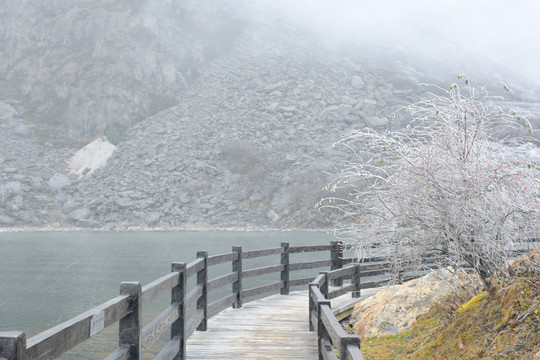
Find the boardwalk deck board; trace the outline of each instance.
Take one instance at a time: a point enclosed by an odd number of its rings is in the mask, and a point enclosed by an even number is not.
[[[187,359],[193,360],[212,359],[233,359],[237,360],[248,359],[252,360],[263,359],[317,359],[317,337],[315,332],[309,332],[308,313],[308,291],[298,291],[285,295],[276,295],[247,303],[240,309],[226,309],[209,320],[207,332],[195,332],[187,342]],[[354,300],[349,295],[331,300],[334,308]]]
[[[289,295],[276,295],[244,304],[242,309],[227,309],[210,319],[207,332],[195,332],[189,339],[187,343],[187,358],[192,360],[209,359],[236,359],[317,359],[317,334],[309,332],[308,315],[308,300],[306,291],[294,292]]]

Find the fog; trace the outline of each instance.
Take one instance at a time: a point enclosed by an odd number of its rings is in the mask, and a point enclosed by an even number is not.
[[[464,72],[476,87],[487,85],[490,94],[504,96],[506,106],[530,121],[535,129],[540,127],[540,79],[539,28],[535,23],[540,16],[540,5],[532,2],[483,1],[410,1],[403,5],[392,1],[314,0],[76,0],[4,0],[0,12],[0,163],[0,227],[74,227],[118,230],[140,228],[185,229],[229,228],[276,229],[326,228],[333,220],[313,207],[324,195],[322,190],[344,155],[331,146],[353,128],[400,129],[409,118],[391,116],[397,110],[424,97],[426,89],[418,83],[431,83],[445,88]],[[538,147],[523,147],[521,151],[537,159]],[[97,157],[89,148],[110,149]],[[509,93],[497,85],[501,80],[509,85]],[[79,160],[79,150],[88,156]]]
[[[322,0],[298,0],[293,2],[286,0],[257,0],[250,3],[253,12],[263,18],[273,17],[299,29],[316,33],[326,40],[333,42],[377,43],[381,45],[398,46],[427,55],[452,57],[459,51],[468,52],[474,55],[487,57],[493,61],[509,67],[517,73],[540,84],[540,41],[540,27],[537,22],[540,17],[540,2],[534,1],[485,0],[473,1],[462,0],[446,1],[413,0],[402,3],[390,0],[372,1],[342,0],[338,1]]]

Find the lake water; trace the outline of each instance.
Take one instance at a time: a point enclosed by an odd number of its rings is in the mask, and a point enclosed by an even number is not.
[[[242,246],[244,250],[279,247],[281,242],[288,242],[293,246],[316,244],[328,244],[335,238],[324,233],[306,232],[87,232],[50,232],[24,233],[0,233],[0,331],[16,330],[25,332],[29,337],[65,321],[118,295],[121,281],[139,281],[144,285],[169,272],[171,262],[188,262],[195,259],[197,251],[206,250],[212,255],[230,252],[232,246]],[[247,267],[265,266],[265,261],[274,264],[279,263],[279,256]],[[320,255],[328,259],[330,253],[326,252]],[[303,261],[313,260],[303,257]]]

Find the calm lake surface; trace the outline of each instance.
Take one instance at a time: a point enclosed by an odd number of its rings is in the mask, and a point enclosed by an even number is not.
[[[27,233],[0,233],[0,331],[14,330],[23,331],[30,337],[92,308],[118,295],[121,281],[139,281],[144,285],[169,272],[171,262],[188,262],[195,259],[197,251],[206,250],[212,255],[230,252],[232,246],[242,246],[244,250],[279,247],[281,242],[288,242],[293,246],[316,244],[329,244],[334,238],[330,235],[312,232],[93,232],[47,232]],[[248,267],[264,266],[266,261],[273,264],[279,263],[279,256]],[[226,264],[226,272],[230,272],[230,264]],[[324,259],[330,255],[324,252]],[[303,261],[310,260],[304,257]]]

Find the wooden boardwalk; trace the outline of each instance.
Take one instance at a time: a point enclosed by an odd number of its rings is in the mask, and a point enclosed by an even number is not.
[[[362,360],[358,336],[346,333],[337,320],[345,314],[334,315],[333,310],[343,307],[338,295],[362,290],[362,296],[368,295],[363,288],[377,288],[384,280],[360,283],[361,271],[368,271],[372,277],[386,271],[379,258],[369,263],[355,264],[353,258],[343,258],[343,246],[338,242],[322,245],[291,246],[284,241],[280,247],[246,251],[234,246],[232,252],[209,256],[205,250],[197,252],[196,259],[188,263],[172,263],[170,272],[144,286],[139,282],[124,282],[120,284],[120,295],[56,326],[27,339],[24,331],[0,331],[0,358],[17,360],[36,359],[55,359],[96,335],[100,331],[113,325],[118,325],[119,346],[107,356],[107,360],[138,359],[145,353],[155,353],[153,348],[166,332],[171,332],[171,340],[157,350],[156,359],[268,359],[301,359],[332,358],[334,350],[345,357]],[[172,303],[143,327],[142,321],[143,307],[166,293],[170,293]],[[279,272],[279,282],[267,283],[261,279],[260,286],[246,289],[243,285],[243,278],[252,278]],[[273,255],[276,261],[272,265],[245,269],[243,259],[254,259]],[[244,299],[262,296],[276,291],[289,292],[289,287],[309,285],[309,297],[307,291],[294,292],[289,295],[277,295],[246,303]],[[308,277],[290,280],[290,272],[330,267],[330,271],[314,273],[315,278]],[[209,279],[208,271],[211,267],[228,263],[232,266],[232,272]],[[303,255],[315,252],[329,252],[330,260],[301,259]],[[227,295],[209,303],[209,293],[222,288],[228,288]],[[310,324],[322,324],[319,335],[308,330]],[[353,302],[351,294],[341,297],[347,302]],[[242,309],[232,309],[231,306],[244,302]],[[320,356],[317,346],[318,338],[323,345]],[[195,328],[208,328],[207,332],[196,332]],[[290,262],[290,254],[299,254],[293,256],[294,262]]]
[[[260,359],[307,359],[312,360],[318,358],[316,332],[309,332],[308,313],[308,291],[297,291],[287,295],[275,295],[251,302],[245,303],[241,309],[226,309],[208,320],[208,330],[204,332],[196,332],[187,340],[187,358],[192,360],[215,359],[255,360]],[[332,307],[337,308],[354,300],[349,294],[332,300]]]

